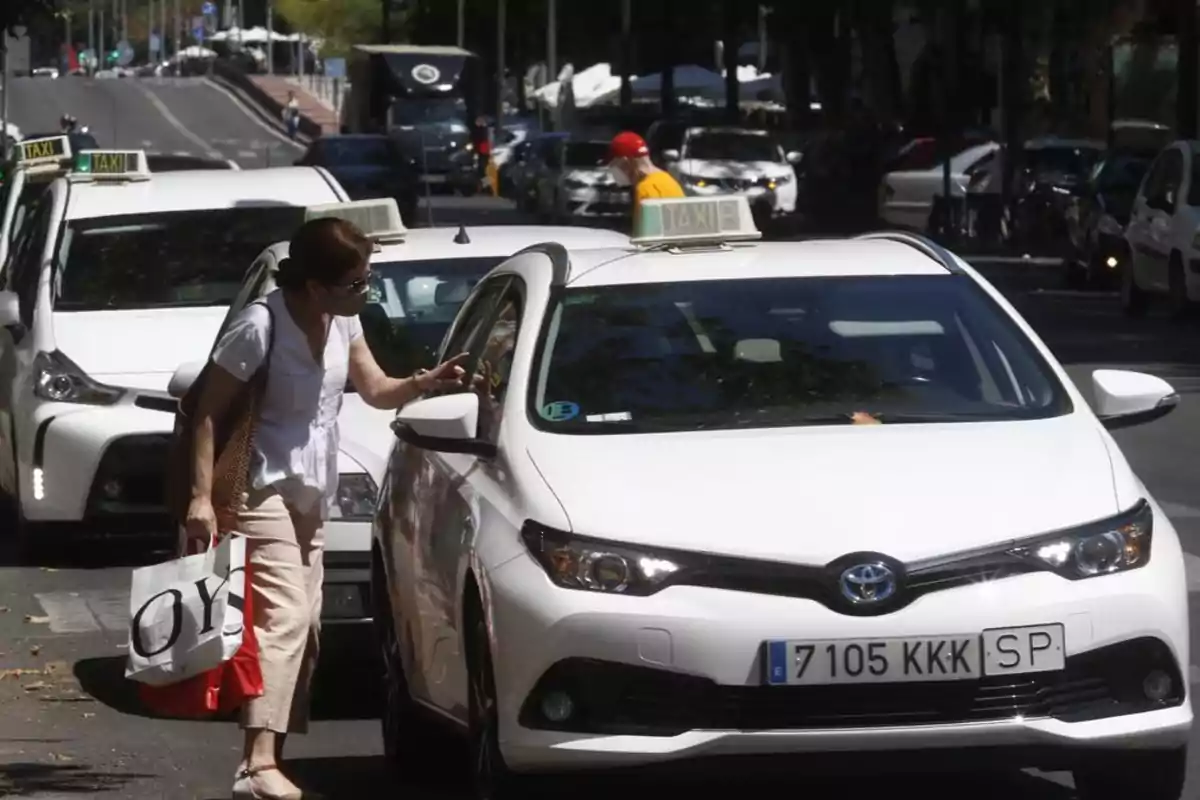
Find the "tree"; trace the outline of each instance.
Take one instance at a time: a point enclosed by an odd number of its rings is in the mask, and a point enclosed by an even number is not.
[[[275,10],[277,14],[288,22],[292,28],[310,35],[322,37],[325,41],[323,53],[329,55],[345,54],[352,45],[378,42],[381,20],[381,6],[379,0],[276,0]],[[397,18],[393,16],[393,29],[397,29]]]
[[[15,34],[17,27],[27,27],[36,22],[51,18],[57,10],[58,4],[57,0],[0,0],[0,28],[9,33]]]

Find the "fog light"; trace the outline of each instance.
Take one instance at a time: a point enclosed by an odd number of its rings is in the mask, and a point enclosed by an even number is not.
[[[1118,259],[1114,257],[1110,256],[1106,261],[1107,267],[1111,269],[1118,267]]]
[[[106,498],[110,500],[117,500],[122,496],[123,487],[120,481],[116,479],[111,479],[103,483],[102,490]]]
[[[1172,681],[1169,675],[1160,670],[1152,670],[1145,678],[1143,682],[1143,690],[1147,698],[1153,701],[1158,702],[1164,700],[1170,695],[1172,688]]]
[[[45,495],[44,476],[43,469],[35,467],[32,471],[32,487],[34,499],[39,500],[43,500]]]
[[[574,705],[569,695],[560,691],[555,691],[547,694],[542,700],[541,705],[542,714],[549,722],[561,723],[569,719],[574,712]]]

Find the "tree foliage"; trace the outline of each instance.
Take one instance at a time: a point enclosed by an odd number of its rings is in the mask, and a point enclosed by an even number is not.
[[[15,33],[18,27],[27,27],[51,17],[56,13],[59,4],[57,0],[0,0],[0,28],[10,33]]]
[[[351,45],[379,42],[382,8],[381,0],[275,0],[275,13],[287,21],[291,29],[324,38],[325,42],[324,53],[328,55],[344,54]]]

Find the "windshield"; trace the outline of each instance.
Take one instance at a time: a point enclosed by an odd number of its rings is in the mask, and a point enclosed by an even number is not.
[[[886,423],[1034,419],[1070,412],[1071,402],[1046,362],[1008,317],[967,276],[871,276],[706,281],[566,289],[550,312],[534,376],[530,413],[536,426],[549,432],[594,434],[850,423],[852,415],[866,413]]]
[[[1085,147],[1054,146],[1027,149],[1025,155],[1027,168],[1035,174],[1052,173],[1080,176],[1087,176],[1103,152],[1097,148]]]
[[[396,161],[389,141],[384,138],[346,138],[342,139],[327,139],[321,142],[320,156],[324,163],[334,166],[390,166]]]
[[[69,221],[63,237],[56,267],[56,309],[64,311],[114,310],[229,305],[238,293],[246,270],[264,249],[276,242],[289,239],[304,218],[303,208],[275,206],[126,215]]]
[[[1135,194],[1152,161],[1152,157],[1128,155],[1116,155],[1105,161],[1098,176],[1098,185],[1101,190],[1106,192]]]
[[[406,377],[419,369],[433,366],[443,337],[471,290],[481,277],[505,259],[501,256],[376,263],[372,264],[373,288],[371,301],[360,314],[365,337],[372,352],[386,373],[394,377]]]
[[[404,99],[394,102],[392,106],[392,125],[413,126],[457,122],[465,126],[466,122],[466,107],[463,99],[447,98],[424,98],[420,99]]]
[[[567,167],[586,168],[590,169],[602,167],[609,162],[609,144],[602,142],[567,142],[565,146],[564,160]]]
[[[736,133],[701,133],[688,139],[683,157],[688,159],[711,160],[725,160],[738,162],[779,161],[780,155],[774,142],[767,136]]]

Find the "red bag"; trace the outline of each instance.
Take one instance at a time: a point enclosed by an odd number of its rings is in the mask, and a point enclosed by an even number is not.
[[[247,700],[263,696],[263,681],[253,620],[250,567],[247,563],[243,614],[244,624],[242,645],[230,660],[213,669],[177,683],[163,686],[139,685],[139,698],[146,708],[160,716],[188,719],[206,719],[218,716],[225,716],[239,709]]]

